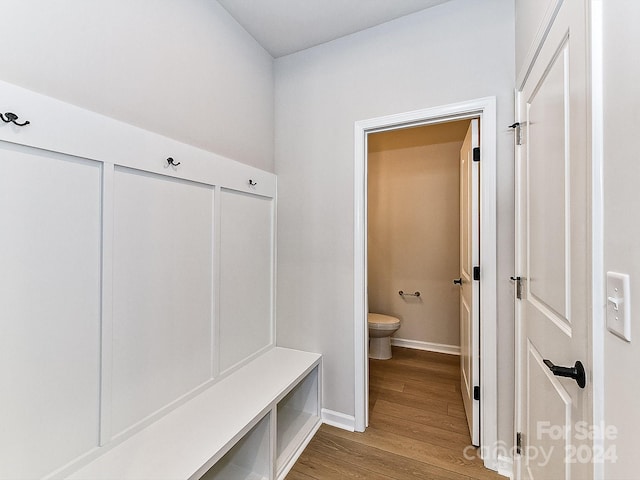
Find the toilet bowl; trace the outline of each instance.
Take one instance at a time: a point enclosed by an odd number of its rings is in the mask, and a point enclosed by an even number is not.
[[[369,358],[384,360],[392,358],[391,345],[390,337],[400,328],[400,321],[398,318],[386,315],[373,313],[368,313],[369,350]]]

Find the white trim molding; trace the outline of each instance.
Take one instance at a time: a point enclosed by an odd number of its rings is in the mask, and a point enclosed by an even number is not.
[[[498,455],[498,468],[497,470],[498,474],[512,479],[514,478],[513,471],[513,458],[501,455]]]
[[[604,382],[605,373],[604,348],[605,300],[606,294],[604,268],[604,206],[603,167],[604,159],[603,142],[604,138],[603,57],[603,0],[591,0],[590,11],[591,41],[591,137],[592,183],[591,187],[592,211],[592,322],[591,330],[592,344],[593,425],[605,425],[605,414],[604,405],[605,401]],[[593,480],[603,480],[605,476],[605,462],[593,462]],[[594,452],[603,451],[605,447],[604,436],[595,435],[592,447]]]
[[[480,207],[481,211],[480,242],[481,274],[480,347],[483,354],[480,360],[482,402],[480,406],[481,445],[496,445],[497,439],[497,243],[496,198],[497,194],[496,173],[496,97],[485,97],[479,99],[359,121],[354,124],[354,301],[355,431],[364,431],[368,421],[367,282],[367,226],[366,222],[367,202],[367,137],[370,133],[476,117],[481,119],[481,144],[482,165],[480,176]],[[485,466],[494,470],[499,466],[495,453],[488,453],[484,461]]]
[[[323,408],[321,411],[321,416],[323,423],[345,430],[353,432],[355,431],[355,417],[350,415],[335,411]]]
[[[420,350],[460,356],[460,346],[443,344],[428,342],[406,339],[397,338],[391,337],[391,345]]]

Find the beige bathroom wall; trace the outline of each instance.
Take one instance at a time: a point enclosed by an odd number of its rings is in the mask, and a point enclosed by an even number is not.
[[[466,120],[457,122],[373,134],[369,136],[368,175],[368,290],[370,311],[392,315],[401,319],[401,327],[393,337],[400,339],[459,347],[459,286],[453,285],[452,280],[459,277],[459,152],[470,121]],[[420,297],[400,297],[398,290],[421,293]]]

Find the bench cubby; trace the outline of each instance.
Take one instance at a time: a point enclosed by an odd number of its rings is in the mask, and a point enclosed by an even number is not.
[[[200,480],[268,480],[272,469],[270,458],[270,431],[271,423],[270,412],[263,419],[246,434],[203,476]]]
[[[277,435],[276,463],[278,472],[282,472],[287,467],[307,438],[317,425],[318,419],[319,392],[318,387],[318,368],[312,371],[287,394],[277,405],[276,417],[277,421],[276,431]]]

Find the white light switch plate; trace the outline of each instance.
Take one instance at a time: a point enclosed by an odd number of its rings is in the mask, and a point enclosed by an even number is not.
[[[630,322],[630,295],[629,286],[630,282],[629,275],[612,272],[607,272],[607,299],[606,316],[607,330],[627,341],[631,341]]]

